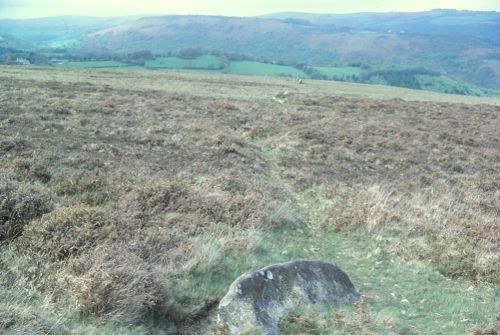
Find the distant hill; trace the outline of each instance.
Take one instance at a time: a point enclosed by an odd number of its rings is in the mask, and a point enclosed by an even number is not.
[[[378,32],[384,32],[391,31],[395,33],[410,33],[415,34],[438,35],[469,36],[485,39],[490,39],[500,41],[500,13],[496,12],[468,11],[464,11],[444,9],[436,9],[431,11],[410,13],[395,12],[387,13],[364,13],[342,14],[314,14],[290,12],[269,14],[261,17],[280,19],[299,24],[309,24],[325,26],[334,25],[348,27],[358,30],[362,30]]]
[[[280,13],[248,18],[213,16],[163,16],[136,18],[92,18],[72,17],[32,20],[0,20],[0,35],[5,34],[31,45],[35,48],[54,47],[66,48],[74,54],[120,54],[146,50],[158,54],[177,53],[190,48],[198,48],[207,51],[215,50],[246,55],[255,59],[292,65],[300,63],[312,66],[348,66],[352,64],[361,64],[376,71],[391,69],[421,69],[438,72],[459,80],[485,88],[500,89],[500,13],[445,10],[434,10],[429,12],[413,13],[309,14],[305,13]]]
[[[441,72],[483,87],[496,88],[500,86],[500,78],[496,73],[500,63],[500,41],[480,38],[467,34],[444,35],[416,33],[397,33],[385,31],[365,31],[366,21],[359,30],[332,24],[299,21],[292,19],[220,17],[210,16],[165,16],[143,18],[105,29],[89,35],[82,45],[86,50],[131,51],[146,49],[156,52],[177,52],[183,49],[196,47],[208,50],[213,49],[240,53],[271,61],[280,61],[289,64],[302,62],[316,66],[345,65],[355,62],[365,63],[374,66],[418,67]]]
[[[17,39],[23,43],[23,49],[28,43],[32,48],[39,47],[66,47],[69,45],[73,46],[78,45],[87,34],[115,25],[139,18],[138,16],[124,17],[107,17],[103,18],[99,17],[69,16],[59,16],[55,17],[17,20],[5,19],[0,19],[0,35],[10,36]]]

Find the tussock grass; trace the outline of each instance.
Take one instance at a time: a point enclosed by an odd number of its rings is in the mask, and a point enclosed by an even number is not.
[[[361,229],[372,233],[381,232],[390,237],[396,235],[405,239],[393,246],[393,251],[405,257],[434,260],[443,273],[450,276],[467,276],[479,280],[498,282],[500,272],[497,249],[499,243],[497,233],[500,229],[498,215],[479,206],[483,195],[472,191],[467,194],[452,195],[447,188],[433,187],[416,194],[411,194],[399,192],[393,188],[388,188],[378,185],[374,185],[366,190],[359,186],[335,191],[335,195],[330,192],[332,202],[327,211],[330,223],[339,230],[346,231]],[[477,208],[470,208],[475,204]]]
[[[75,275],[71,281],[72,288],[78,300],[78,308],[81,312],[107,320],[128,324],[133,324],[143,320],[146,315],[156,309],[161,309],[162,299],[166,293],[152,270],[150,265],[135,254],[127,251],[126,245],[113,245],[105,249],[101,247],[95,249],[92,253],[93,258],[87,257],[80,257],[73,265]]]

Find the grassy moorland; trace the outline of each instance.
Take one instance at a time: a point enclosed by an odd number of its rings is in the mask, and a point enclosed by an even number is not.
[[[224,334],[213,322],[215,306],[237,275],[274,262],[300,258],[318,258],[339,263],[364,297],[357,305],[328,312],[320,308],[298,310],[280,323],[284,334],[492,334],[500,306],[499,229],[499,100],[449,95],[380,86],[307,80],[303,86],[288,78],[251,77],[201,73],[0,67],[0,334]],[[284,103],[271,100],[279,94]]]

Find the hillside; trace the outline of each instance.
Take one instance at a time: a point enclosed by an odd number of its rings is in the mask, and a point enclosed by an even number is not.
[[[495,75],[500,49],[500,41],[494,41],[461,34],[455,35],[443,35],[416,33],[405,33],[382,31],[365,31],[358,26],[346,28],[338,25],[301,25],[285,20],[254,18],[241,18],[198,16],[166,16],[164,17],[148,17],[99,31],[90,35],[83,43],[83,50],[99,50],[121,52],[127,52],[147,49],[156,53],[177,52],[189,48],[200,48],[206,50],[222,50],[226,52],[242,54],[271,61],[280,61],[286,64],[306,63],[312,66],[347,65],[356,62],[370,65],[376,68],[391,65],[397,68],[423,68],[440,72],[476,85],[492,88],[498,88],[500,84],[500,77]]]
[[[315,67],[339,66],[344,67],[356,64],[374,71],[420,69],[437,72],[450,78],[483,88],[496,90],[500,89],[500,14],[496,12],[480,12],[440,10],[418,13],[376,13],[330,14],[281,13],[258,17],[174,16],[107,18],[64,17],[28,20],[0,20],[0,47],[46,53],[51,57],[65,55],[72,59],[87,59],[108,60],[138,51],[147,50],[159,55],[177,54],[187,49],[200,49],[204,52],[218,51],[238,60],[254,60],[292,65],[300,64]]]
[[[0,66],[0,297],[0,334],[45,334],[225,334],[214,319],[215,308],[233,280],[242,273],[276,262],[309,257],[337,262],[348,274],[363,298],[356,306],[333,310],[298,310],[280,323],[283,334],[459,334],[493,331],[500,305],[498,174],[500,100],[448,95],[383,86],[308,80],[301,86],[292,79],[172,71],[162,72]]]
[[[275,13],[262,16],[264,18],[275,18],[298,24],[307,25],[336,26],[349,27],[353,29],[377,32],[387,32],[432,35],[469,36],[500,41],[500,13],[496,12],[482,12],[436,9],[431,11],[423,12],[406,13],[402,12],[380,13],[325,14],[293,13],[295,12],[283,13]]]
[[[55,17],[28,19],[0,19],[0,36],[4,36],[20,40],[19,44],[10,44],[18,49],[23,49],[36,50],[36,48],[63,48],[76,45],[88,34],[118,24],[139,18],[138,16],[124,17],[109,17],[105,18],[76,16],[61,16]]]

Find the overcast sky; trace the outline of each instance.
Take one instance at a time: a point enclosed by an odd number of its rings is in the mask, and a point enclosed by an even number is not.
[[[325,13],[342,13],[368,11],[421,11],[436,8],[447,8],[477,10],[491,10],[500,11],[500,0],[417,0],[413,1],[401,0],[256,0],[0,0],[0,18],[22,18],[41,17],[61,15],[116,16],[150,14],[197,14],[220,15],[249,16],[281,11],[295,11]]]

